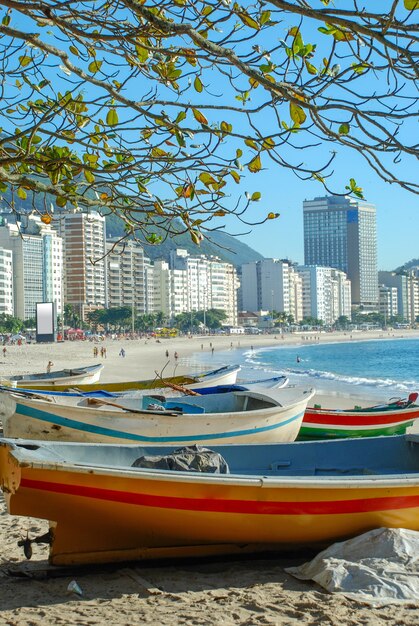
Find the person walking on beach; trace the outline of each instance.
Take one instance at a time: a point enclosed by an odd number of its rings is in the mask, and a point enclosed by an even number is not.
[[[165,355],[167,359],[169,356],[169,351],[166,349]]]
[[[6,357],[7,351],[7,349],[5,345],[3,348],[3,356]]]
[[[174,357],[177,362],[178,357],[178,353],[176,352],[175,351],[174,356]]]
[[[50,360],[47,365],[47,366],[46,370],[48,374],[51,373],[51,369],[53,366],[54,365],[52,361]]]
[[[120,356],[124,358],[125,358],[125,352],[124,348],[121,348],[119,355]]]

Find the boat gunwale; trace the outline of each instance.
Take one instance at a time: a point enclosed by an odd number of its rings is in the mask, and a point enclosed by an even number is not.
[[[302,475],[298,478],[291,476],[275,477],[262,474],[245,476],[241,474],[219,474],[196,472],[165,470],[158,470],[147,468],[140,468],[134,469],[124,466],[109,466],[100,464],[74,463],[66,461],[25,460],[17,448],[11,448],[9,444],[1,444],[9,446],[9,453],[23,470],[30,468],[35,470],[39,469],[57,472],[105,476],[119,478],[140,478],[144,480],[183,483],[225,485],[242,487],[279,488],[295,488],[315,490],[327,489],[354,490],[358,488],[409,488],[419,486],[419,472],[399,474],[385,474],[348,475],[332,477],[319,474],[315,475]]]
[[[102,406],[81,406],[56,402],[53,395],[48,397],[51,399],[33,398],[19,395],[19,391],[9,390],[1,391],[12,397],[16,405],[22,404],[29,407],[34,403],[40,407],[52,409],[46,413],[53,414],[59,407],[74,411],[78,414],[87,412],[89,416],[102,417],[99,411],[104,410],[107,419],[122,417],[132,419],[141,419],[141,416],[150,417],[156,415],[155,411],[144,409],[138,409],[122,408],[118,409],[106,404],[105,398]],[[284,405],[271,397],[271,392],[280,392],[282,388],[269,390],[267,394],[255,389],[242,391],[232,391],[236,395],[248,395],[263,400],[267,397],[272,403],[270,407],[257,408],[249,410],[221,412],[211,412],[199,414],[189,413],[179,413],[178,417],[184,419],[192,421],[198,419],[215,419],[219,420],[230,419],[231,415],[238,414],[251,418],[256,414],[267,418],[272,417],[272,412],[278,409],[292,410],[300,404],[309,401],[317,392],[313,389],[305,389],[299,394],[299,398],[288,404]],[[162,417],[174,417],[174,412],[171,408],[158,414]],[[175,397],[171,399],[180,401],[181,397]]]

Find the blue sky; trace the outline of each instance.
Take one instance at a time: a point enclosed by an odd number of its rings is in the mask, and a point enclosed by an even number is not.
[[[372,171],[359,155],[346,151],[345,155],[338,154],[333,178],[335,191],[343,192],[349,177],[353,176],[364,191],[365,199],[376,205],[377,214],[378,264],[379,270],[392,270],[410,260],[419,257],[419,201],[418,196],[381,180],[376,173]],[[303,200],[326,195],[321,185],[313,181],[301,181],[289,171],[285,171],[270,164],[265,171],[252,178],[247,175],[243,187],[248,181],[250,190],[256,189],[262,192],[261,202],[251,206],[247,217],[258,215],[258,204],[280,213],[280,218],[260,226],[254,227],[250,235],[238,237],[243,241],[266,257],[287,258],[300,263],[304,263],[303,232]],[[415,181],[419,173],[412,165],[408,173],[406,163],[400,165],[400,175]],[[318,152],[326,151],[328,147],[321,147]]]

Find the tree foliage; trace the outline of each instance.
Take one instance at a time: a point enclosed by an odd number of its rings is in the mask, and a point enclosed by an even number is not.
[[[239,2],[228,0],[94,0],[57,2],[50,0],[0,0],[0,53],[3,76],[0,109],[0,189],[12,188],[14,197],[25,198],[39,192],[53,195],[57,206],[96,208],[122,216],[128,234],[142,235],[153,244],[162,240],[154,231],[155,222],[163,226],[164,236],[184,231],[198,244],[206,231],[224,226],[226,213],[248,223],[248,205],[262,200],[259,190],[242,193],[244,176],[249,189],[257,182],[256,173],[265,168],[288,168],[304,179],[316,179],[329,190],[335,151],[342,147],[358,152],[383,180],[417,193],[419,183],[400,176],[400,164],[418,155],[411,124],[417,119],[417,29],[413,21],[419,0],[386,0],[379,2],[312,0],[258,0]],[[360,183],[350,175],[345,192],[362,198]],[[272,207],[265,207],[252,222],[276,218]],[[44,220],[51,220],[49,205],[45,203]]]

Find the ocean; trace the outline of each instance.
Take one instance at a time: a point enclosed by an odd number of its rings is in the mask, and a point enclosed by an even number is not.
[[[211,368],[236,363],[241,365],[240,380],[255,380],[285,373],[290,379],[290,384],[295,384],[314,387],[319,393],[352,396],[373,400],[386,401],[394,397],[406,397],[411,391],[419,391],[419,339],[384,339],[365,341],[351,341],[344,343],[314,343],[288,347],[284,345],[279,345],[268,348],[243,349],[237,348],[212,354],[206,352],[194,354],[190,362],[191,366],[206,366]]]

